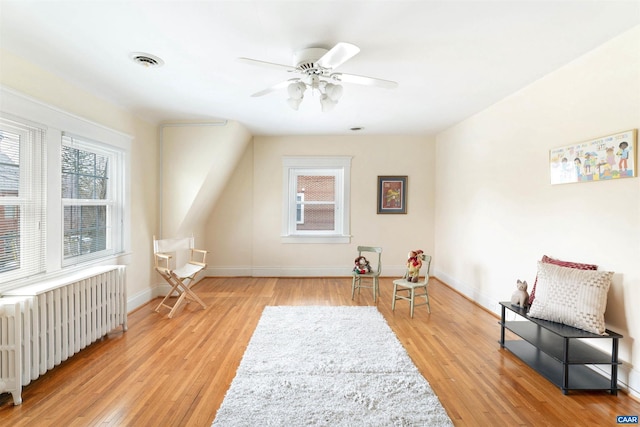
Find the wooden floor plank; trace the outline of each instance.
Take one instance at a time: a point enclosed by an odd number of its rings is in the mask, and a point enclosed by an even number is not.
[[[208,306],[204,310],[196,303],[189,304],[172,319],[167,319],[167,311],[153,312],[159,300],[152,301],[129,315],[129,331],[116,330],[27,386],[23,392],[23,405],[13,406],[10,394],[0,394],[0,425],[25,426],[140,426],[144,425],[209,426],[226,393],[263,310],[267,305],[376,305],[396,334],[418,368],[429,382],[455,424],[461,426],[513,425],[525,426],[616,425],[616,415],[640,415],[640,403],[624,393],[612,396],[604,392],[573,392],[567,396],[507,351],[500,349],[498,342],[500,330],[496,317],[433,278],[429,287],[432,313],[428,315],[426,307],[417,307],[413,320],[409,315],[408,303],[398,301],[395,312],[391,310],[392,278],[381,278],[379,302],[374,304],[370,290],[365,289],[351,301],[351,278],[208,278],[196,285],[196,291]]]

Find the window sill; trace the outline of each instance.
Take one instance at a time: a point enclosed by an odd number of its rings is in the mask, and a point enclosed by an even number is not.
[[[81,264],[66,267],[59,270],[46,273],[5,283],[0,283],[0,297],[10,291],[44,282],[52,281],[62,279],[66,277],[81,274],[85,271],[116,265],[129,265],[131,261],[131,252],[123,252],[106,257]]]
[[[316,236],[309,235],[305,236],[291,235],[286,236],[281,236],[281,242],[291,244],[346,244],[350,243],[351,235],[314,235]]]

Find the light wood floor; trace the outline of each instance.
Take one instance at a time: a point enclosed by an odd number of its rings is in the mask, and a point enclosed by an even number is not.
[[[373,297],[368,289],[351,301],[349,278],[208,278],[196,285],[197,292],[209,306],[205,311],[193,302],[172,319],[154,312],[156,300],[130,314],[128,332],[117,330],[27,386],[23,392],[23,404],[14,407],[9,393],[0,395],[0,426],[210,426],[225,394],[265,305],[373,305]],[[505,350],[500,350],[498,319],[433,278],[430,288],[432,314],[427,314],[426,307],[418,307],[414,318],[410,319],[408,304],[399,301],[395,312],[391,311],[391,278],[383,278],[377,306],[439,398],[456,426],[615,426],[617,415],[640,415],[640,403],[623,393],[613,396],[605,392],[573,392],[567,396]]]

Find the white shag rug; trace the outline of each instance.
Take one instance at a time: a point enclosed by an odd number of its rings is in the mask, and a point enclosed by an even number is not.
[[[264,311],[234,378],[212,425],[222,427],[295,426],[453,426],[452,422],[428,383],[418,370],[376,307],[322,306],[267,306]]]

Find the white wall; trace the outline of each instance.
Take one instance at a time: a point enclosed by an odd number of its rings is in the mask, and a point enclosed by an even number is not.
[[[209,252],[208,274],[214,276],[251,276],[253,259],[253,217],[256,213],[253,207],[253,142],[246,145],[244,152],[235,165],[233,172],[221,193],[218,201],[207,218],[205,238]]]
[[[640,294],[640,178],[603,182],[557,185],[549,185],[549,149],[640,127],[640,26],[632,30],[437,136],[435,275],[489,309],[498,312],[498,301],[509,300],[517,279],[526,279],[532,286],[536,273],[536,262],[544,254],[561,259],[598,264],[601,270],[616,271],[609,295],[606,316],[607,326],[625,336],[621,343],[620,358],[628,363],[622,366],[621,380],[631,385],[637,394],[640,389],[640,344],[640,313],[636,307]]]
[[[191,235],[198,236],[202,235],[206,227],[205,223],[250,140],[251,136],[244,126],[232,121],[205,123],[181,123],[165,124],[160,127],[161,160],[160,190],[161,194],[160,211],[161,238],[172,238]]]
[[[238,164],[235,172],[208,221],[208,248],[213,254],[209,267],[211,272],[216,275],[301,276],[323,275],[332,276],[349,276],[358,245],[374,245],[383,247],[383,275],[402,275],[408,250],[419,248],[430,254],[433,249],[434,234],[433,223],[434,195],[434,140],[424,137],[390,136],[254,136],[253,145]],[[350,244],[294,244],[281,242],[282,188],[282,156],[302,156],[319,155],[352,156],[351,183],[351,232],[353,236]],[[408,175],[408,213],[404,215],[376,215],[377,175]]]
[[[131,220],[134,225],[131,238],[131,253],[120,260],[127,265],[127,287],[130,310],[146,302],[153,296],[151,284],[153,280],[151,241],[157,225],[157,168],[156,127],[135,117],[129,113],[80,89],[72,84],[49,73],[44,70],[0,49],[0,84],[44,103],[114,130],[133,136],[131,151]]]

